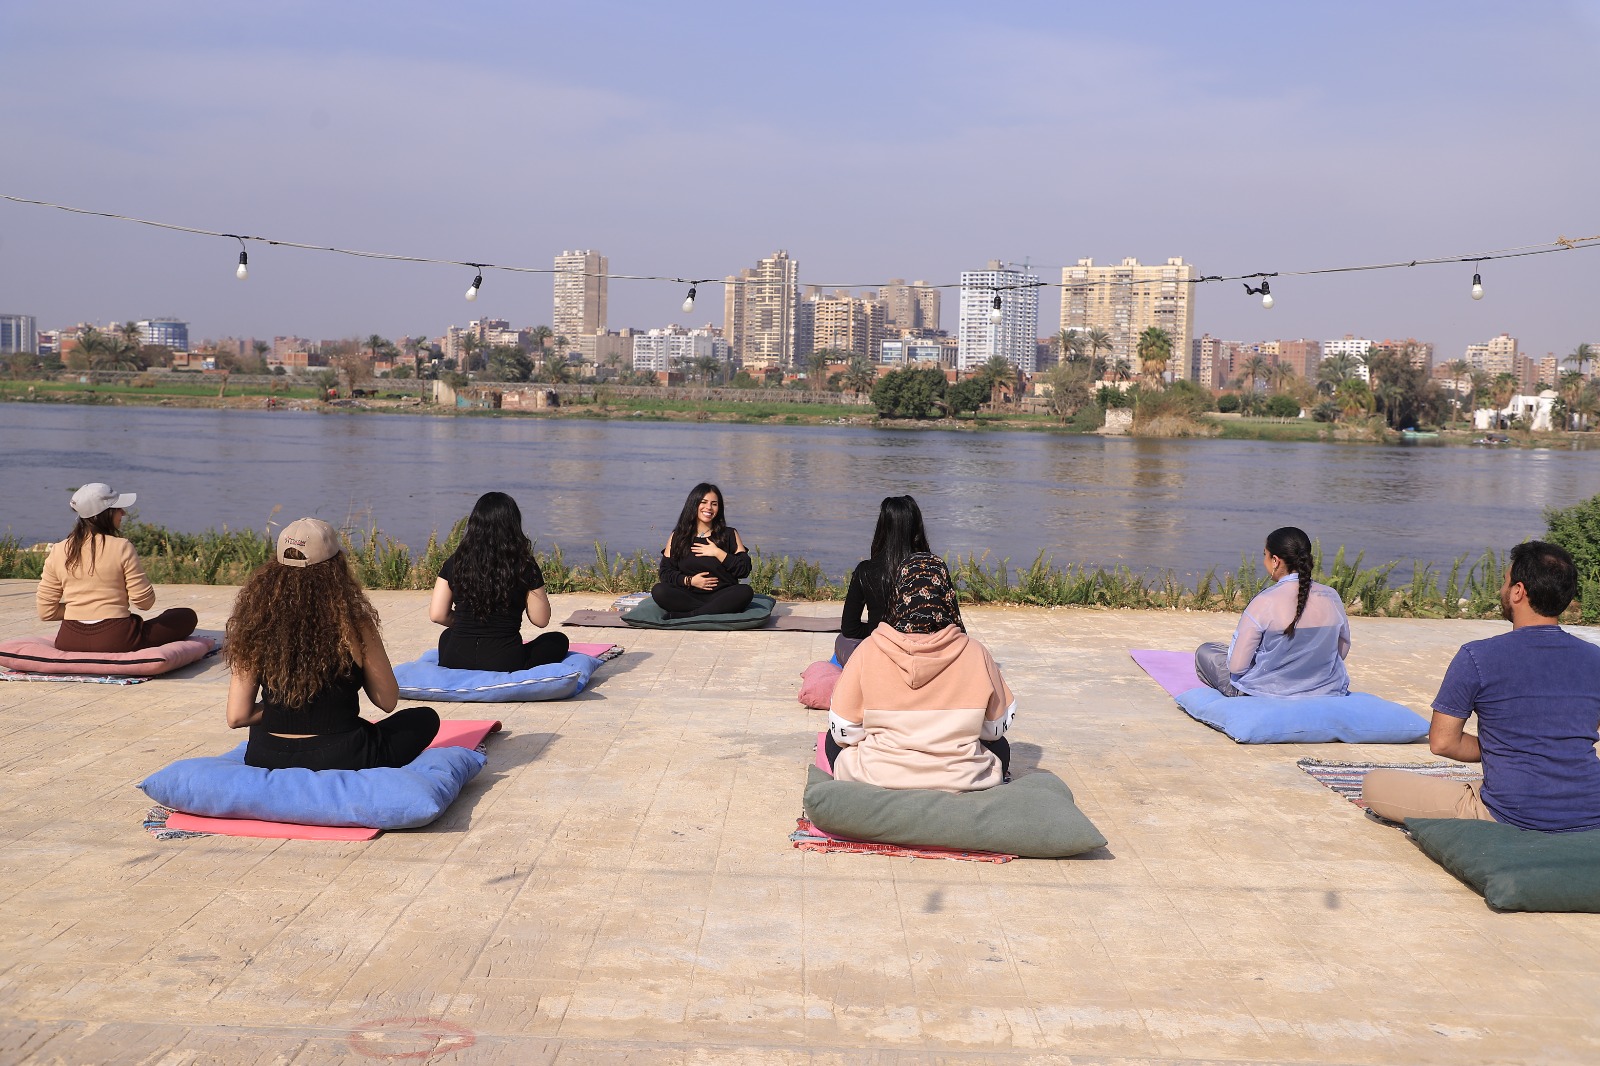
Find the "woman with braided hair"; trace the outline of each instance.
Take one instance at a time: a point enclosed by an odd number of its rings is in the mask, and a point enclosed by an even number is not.
[[[1228,646],[1209,641],[1196,650],[1196,671],[1202,681],[1226,696],[1251,695],[1277,697],[1348,695],[1349,680],[1344,661],[1351,647],[1349,624],[1339,595],[1328,586],[1312,582],[1312,547],[1308,535],[1296,527],[1281,527],[1268,534],[1264,550],[1264,566],[1274,581],[1248,604]]]

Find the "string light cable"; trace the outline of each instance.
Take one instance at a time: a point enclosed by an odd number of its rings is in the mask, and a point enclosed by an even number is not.
[[[926,289],[974,288],[994,295],[992,315],[1002,309],[1001,293],[1019,290],[1057,288],[1073,293],[1106,286],[1125,287],[1241,281],[1250,295],[1261,295],[1264,308],[1273,306],[1268,278],[1289,278],[1401,269],[1448,264],[1471,264],[1475,267],[1471,296],[1476,300],[1482,298],[1480,263],[1600,247],[1600,234],[1574,238],[1559,236],[1553,241],[1457,255],[1444,255],[1405,260],[1294,270],[1204,276],[1182,279],[1161,278],[1046,281],[1042,279],[966,287],[957,281],[914,286]],[[221,231],[60,204],[0,192],[0,200],[75,214],[130,223],[175,232],[237,240],[241,248],[235,276],[244,281],[248,276],[248,243],[385,261],[474,268],[476,273],[465,298],[475,300],[486,270],[522,274],[579,276],[624,281],[661,282],[690,286],[682,306],[685,314],[692,310],[699,285],[718,283],[725,287],[761,284],[757,279],[731,276],[720,279],[648,274],[600,273],[364,250]],[[904,282],[810,283],[819,289],[879,289]],[[1260,286],[1249,286],[1250,280],[1260,280]],[[1043,267],[1033,269],[1075,269]]]

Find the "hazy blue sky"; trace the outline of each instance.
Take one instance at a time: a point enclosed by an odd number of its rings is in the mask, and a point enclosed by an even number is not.
[[[1184,256],[1206,274],[1280,270],[1476,251],[1600,233],[1600,2],[1231,4],[922,3],[90,3],[14,1],[0,6],[0,191],[197,226],[386,251],[547,267],[562,248],[601,249],[616,272],[721,277],[781,247],[799,259],[802,282],[948,281],[991,258],[1032,261],[1050,281],[1067,261]],[[549,278],[491,274],[476,305],[462,301],[470,269],[378,263],[256,246],[248,283],[233,280],[234,244],[0,202],[0,311],[35,313],[44,327],[170,314],[190,320],[194,336],[436,333],[483,314],[530,325],[550,320]],[[1234,283],[1201,287],[1195,329],[1234,339],[1418,335],[1454,358],[1466,343],[1509,330],[1534,355],[1600,339],[1600,249],[1484,265],[1485,300],[1470,301],[1470,265],[1277,283],[1270,313]],[[648,328],[679,319],[680,287],[613,281],[610,325]],[[695,321],[721,320],[721,287],[709,285]],[[1059,295],[1043,292],[1040,331],[1053,330]]]

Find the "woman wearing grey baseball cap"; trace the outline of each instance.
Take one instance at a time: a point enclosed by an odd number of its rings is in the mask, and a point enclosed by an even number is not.
[[[119,534],[127,508],[136,501],[136,493],[117,493],[104,483],[88,483],[77,490],[69,502],[78,519],[65,541],[53,545],[46,559],[37,593],[37,607],[40,620],[61,622],[54,644],[62,651],[120,653],[158,646],[190,637],[198,623],[196,613],[190,608],[173,608],[147,620],[129,608],[148,610],[157,597],[132,544]]]

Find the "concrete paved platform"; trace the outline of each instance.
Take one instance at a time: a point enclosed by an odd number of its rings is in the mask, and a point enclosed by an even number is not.
[[[1019,697],[1018,763],[1060,773],[1112,843],[1095,858],[1000,865],[799,853],[789,843],[819,715],[794,701],[800,669],[830,652],[829,635],[585,631],[629,649],[572,702],[496,706],[507,732],[490,741],[488,768],[436,825],[359,844],[214,838],[158,842],[142,831],[141,777],[176,758],[221,752],[243,738],[222,722],[227,672],[216,660],[137,687],[0,682],[0,1063],[420,1062],[887,1063],[1037,1062],[1592,1063],[1600,1058],[1600,916],[1495,914],[1394,830],[1379,826],[1295,768],[1298,757],[1429,761],[1425,747],[1243,747],[1185,718],[1127,657],[1128,647],[1182,648],[1225,635],[1233,619],[1209,614],[973,608],[968,624],[995,651]],[[1422,710],[1457,644],[1504,628],[1495,623],[1355,619],[1354,680]],[[434,641],[423,593],[377,593],[392,656],[410,659]],[[221,630],[232,588],[164,587],[161,606],[194,605],[206,630]],[[30,582],[0,582],[0,636],[37,632]],[[560,596],[555,613],[605,604],[606,596]]]

